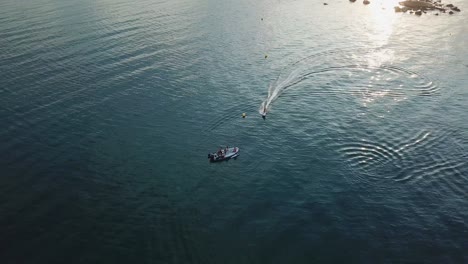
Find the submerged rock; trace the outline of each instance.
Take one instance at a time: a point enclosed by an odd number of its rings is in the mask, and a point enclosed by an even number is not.
[[[355,0],[349,0],[349,1],[354,3],[355,2],[357,1]]]
[[[460,12],[462,11],[457,7],[452,4],[442,4],[440,0],[407,0],[399,2],[399,6],[394,6],[394,12],[397,13],[410,11],[409,14],[415,14],[419,16],[423,13],[425,14],[437,11],[438,13],[434,15],[438,16],[441,13],[445,13],[450,11],[450,15],[455,13],[451,11]],[[363,0],[363,4],[366,5],[370,4],[370,0]],[[351,2],[355,2],[357,0],[348,0]],[[381,8],[384,10],[386,8]],[[383,0],[386,1],[388,0]]]
[[[405,1],[399,2],[400,5],[411,8],[418,8],[416,9],[425,8],[433,8],[435,7],[434,4],[433,4],[429,2],[417,1],[411,0],[409,1]]]

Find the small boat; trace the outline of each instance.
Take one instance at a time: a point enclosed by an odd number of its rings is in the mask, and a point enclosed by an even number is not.
[[[239,154],[240,149],[237,147],[229,147],[225,146],[227,147],[221,147],[217,152],[211,153],[208,154],[208,160],[209,158],[211,162],[214,162],[226,160],[233,158],[235,158],[240,155]]]

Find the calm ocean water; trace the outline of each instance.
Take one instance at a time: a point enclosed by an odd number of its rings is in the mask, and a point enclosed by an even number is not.
[[[463,0],[451,1],[463,11],[451,16],[394,14],[394,1],[374,1],[368,6],[340,1],[323,2],[302,0],[260,1],[148,1],[118,1],[2,0],[0,10],[0,263],[468,263],[468,25],[468,3]],[[241,147],[239,159],[210,165],[205,156],[222,144]],[[267,120],[262,120],[257,111],[264,100],[270,102]]]

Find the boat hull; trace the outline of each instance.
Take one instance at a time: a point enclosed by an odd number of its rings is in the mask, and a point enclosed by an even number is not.
[[[223,161],[238,157],[239,155],[240,150],[238,147],[235,147],[231,148],[226,148],[221,150],[217,152],[208,154],[208,159],[209,157],[210,162],[216,162]]]

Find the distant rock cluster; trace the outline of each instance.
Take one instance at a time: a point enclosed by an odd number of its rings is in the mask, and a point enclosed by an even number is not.
[[[420,1],[412,0],[405,1],[399,2],[400,6],[394,6],[395,12],[403,12],[405,13],[409,11],[410,14],[421,15],[430,11],[439,11],[442,13],[447,13],[451,15],[455,12],[460,12],[461,10],[457,7],[452,4],[442,4],[440,0],[422,0]],[[435,15],[439,15],[439,13],[435,13]]]
[[[414,14],[419,16],[430,11],[436,11],[435,15],[439,15],[438,11],[441,13],[447,13],[451,15],[455,12],[460,12],[461,10],[457,7],[452,4],[442,4],[440,0],[408,0],[406,1],[399,2],[399,6],[394,7],[395,12],[400,12]],[[363,4],[367,5],[370,4],[370,1],[364,0]],[[356,2],[356,0],[348,0],[351,2]]]

